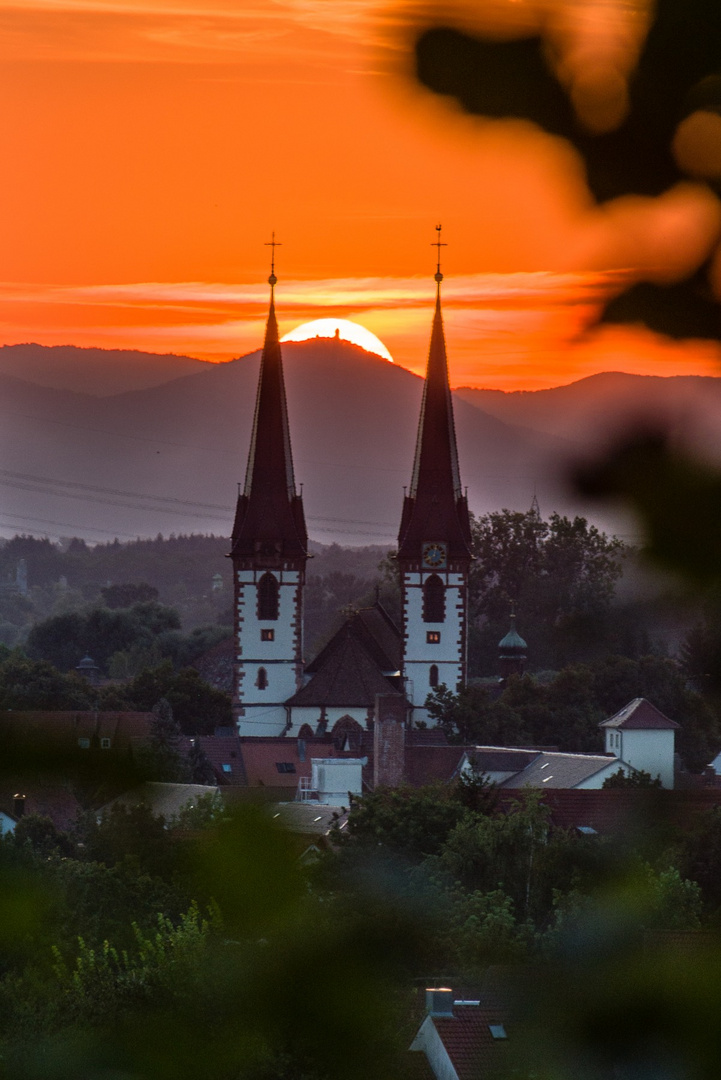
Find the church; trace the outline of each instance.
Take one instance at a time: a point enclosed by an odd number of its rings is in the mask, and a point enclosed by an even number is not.
[[[397,554],[402,596],[402,626],[398,628],[380,604],[352,614],[316,658],[304,664],[302,632],[305,573],[309,552],[302,496],[296,491],[274,291],[277,281],[272,265],[270,305],[260,366],[255,412],[244,486],[238,498],[230,548],[234,585],[233,714],[240,736],[308,736],[329,733],[349,737],[372,726],[377,695],[395,695],[410,725],[428,718],[424,705],[429,692],[442,683],[454,689],[466,683],[468,576],[473,557],[468,506],[461,485],[441,307],[440,260],[435,274],[436,300],[411,481],[402,505]]]

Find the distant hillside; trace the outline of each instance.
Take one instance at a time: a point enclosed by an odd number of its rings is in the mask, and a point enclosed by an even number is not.
[[[6,536],[18,531],[103,539],[199,532],[229,534],[238,485],[244,475],[255,398],[259,353],[229,363],[204,366],[200,372],[157,386],[101,399],[37,386],[0,375],[0,486],[3,495],[0,527]],[[344,341],[318,340],[284,345],[287,392],[297,481],[303,484],[310,534],[325,543],[335,540],[344,544],[391,543],[397,532],[404,487],[410,480],[422,384],[418,377]],[[576,509],[556,477],[555,464],[574,448],[562,439],[507,424],[458,399],[456,417],[463,483],[468,484],[470,505],[478,514],[504,506],[521,510],[529,507],[535,487],[543,509]]]
[[[0,346],[0,374],[13,376],[38,385],[58,389],[82,392],[102,397],[123,392],[151,387],[202,370],[211,364],[185,356],[126,350],[110,350],[69,346],[45,346],[30,343]]]
[[[481,411],[505,422],[569,439],[584,447],[591,446],[632,422],[644,421],[659,422],[669,425],[681,435],[713,453],[721,435],[721,378],[696,376],[645,376],[613,372],[594,375],[565,386],[545,390],[508,392],[460,387],[454,394]]]

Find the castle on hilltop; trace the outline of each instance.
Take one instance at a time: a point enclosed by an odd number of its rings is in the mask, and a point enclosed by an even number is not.
[[[473,557],[467,500],[461,485],[441,307],[440,262],[435,275],[436,301],[411,482],[403,503],[398,540],[398,560],[402,593],[402,628],[398,628],[380,604],[352,614],[316,658],[304,666],[302,635],[302,611],[308,543],[302,496],[296,491],[274,293],[277,280],[273,269],[269,278],[271,297],[260,367],[255,413],[244,487],[238,498],[230,551],[234,581],[233,711],[240,736],[347,734],[347,739],[372,724],[377,695],[395,695],[410,723],[427,718],[424,706],[429,691],[442,684],[455,689],[466,682],[468,576]]]

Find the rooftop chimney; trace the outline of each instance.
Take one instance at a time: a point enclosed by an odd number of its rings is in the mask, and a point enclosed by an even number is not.
[[[446,1018],[453,1018],[454,991],[449,988],[427,988],[425,992],[426,994],[426,1011],[431,1017]]]
[[[15,818],[19,819],[24,815],[25,809],[25,804],[26,796],[23,794],[16,793],[13,798],[13,810]]]
[[[404,698],[399,694],[376,695],[374,734],[374,787],[396,787],[403,783],[405,772],[405,732],[406,704]]]

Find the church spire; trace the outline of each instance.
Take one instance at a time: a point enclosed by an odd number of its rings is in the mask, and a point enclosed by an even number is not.
[[[243,492],[239,495],[233,534],[233,555],[251,555],[264,548],[268,554],[305,557],[307,553],[307,534],[301,497],[296,494],[280,344],[274,302],[274,288],[277,282],[274,264],[275,247],[279,245],[273,232],[271,270],[268,280],[271,288],[269,311],[261,360],[253,427]]]
[[[471,539],[467,503],[461,487],[451,393],[450,389],[441,304],[441,283],[444,278],[440,268],[441,226],[436,226],[438,238],[434,245],[438,250],[437,270],[434,276],[437,286],[435,311],[419,423],[413,471],[409,495],[405,498],[399,538],[399,557],[418,557],[424,542],[441,540],[448,545],[448,557],[471,559]]]

